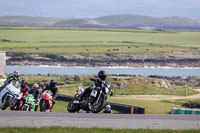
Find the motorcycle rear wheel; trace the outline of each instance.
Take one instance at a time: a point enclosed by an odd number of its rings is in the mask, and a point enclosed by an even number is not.
[[[73,100],[71,101],[70,101],[67,107],[68,112],[72,113],[76,113],[75,112],[80,110],[80,105],[72,103],[75,101]]]

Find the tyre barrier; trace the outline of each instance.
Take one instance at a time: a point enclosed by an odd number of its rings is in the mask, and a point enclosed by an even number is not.
[[[182,104],[183,107],[194,108],[200,108],[200,103],[186,103]]]
[[[140,106],[129,105],[127,104],[123,104],[111,102],[109,102],[105,103],[111,105],[111,109],[114,110],[118,111],[118,113],[125,114],[145,114],[145,108]],[[58,95],[56,99],[57,100],[69,102],[70,101],[75,97],[67,95],[59,94]]]
[[[200,115],[200,109],[189,109],[177,108],[173,107],[172,109],[171,107],[171,114],[185,115]]]

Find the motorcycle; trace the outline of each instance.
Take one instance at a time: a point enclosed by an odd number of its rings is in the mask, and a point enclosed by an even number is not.
[[[36,101],[33,95],[31,94],[30,94],[25,98],[25,102],[22,106],[21,110],[24,111],[34,111],[36,103],[34,102]]]
[[[79,87],[77,89],[77,93],[72,101],[70,101],[67,107],[67,109],[70,113],[79,112],[80,109],[87,111],[87,112],[98,113],[105,107],[107,98],[107,94],[113,95],[112,94],[111,90],[110,92],[111,86],[108,82],[106,82],[104,87],[96,87],[94,83],[93,84],[91,93],[90,93],[83,97],[81,101],[78,100],[78,98],[84,91],[85,90]]]
[[[20,89],[19,89],[14,86],[12,82],[11,83],[4,87],[0,93],[0,107],[3,111],[4,110],[9,106],[10,106],[20,93]]]
[[[52,95],[53,93],[49,90],[44,91],[41,95],[39,104],[40,108],[40,112],[50,112],[52,108],[53,104],[53,99]]]

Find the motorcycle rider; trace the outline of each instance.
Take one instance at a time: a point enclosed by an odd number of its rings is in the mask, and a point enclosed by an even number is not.
[[[110,105],[106,105],[105,110],[102,112],[105,113],[112,114],[111,106]]]
[[[56,80],[52,79],[48,85],[43,89],[42,93],[47,90],[49,90],[53,93],[52,97],[53,95],[53,103],[52,108],[55,103],[55,100],[57,96],[58,90],[58,88],[56,86],[57,83]]]
[[[96,88],[99,87],[97,88],[102,88],[106,83],[108,81],[105,80],[107,76],[106,72],[102,70],[98,72],[98,78],[97,76],[93,77],[90,78],[90,80],[94,82]],[[91,93],[91,91],[95,88],[91,87],[87,87],[89,88],[86,88],[82,94],[80,95],[81,96],[76,99],[80,101],[81,101],[84,96],[86,96],[86,95]]]
[[[36,103],[35,108],[34,112],[35,111],[37,111],[38,105],[38,100],[40,96],[39,85],[38,84],[34,84],[32,89],[29,90],[29,94],[32,94],[33,95],[35,100],[36,100],[35,103]]]
[[[22,80],[21,85],[21,90],[22,98],[19,102],[18,109],[21,110],[22,105],[25,101],[25,99],[29,94],[28,90],[29,88],[27,85],[27,84],[26,80]]]
[[[20,72],[18,71],[14,71],[13,75],[8,77],[7,80],[4,81],[4,86],[3,84],[0,88],[0,93],[2,89],[8,85],[13,81],[16,81],[16,83],[17,87],[16,85],[17,88],[20,87],[18,83],[17,85],[17,81],[19,83],[20,79]]]

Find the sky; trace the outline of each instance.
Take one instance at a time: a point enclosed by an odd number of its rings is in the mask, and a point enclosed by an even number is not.
[[[80,18],[93,18],[110,15],[127,14],[133,14],[149,16],[158,17],[167,17],[176,16],[192,18],[200,19],[200,0],[0,0],[0,16],[14,16],[18,15],[23,16],[31,16],[54,17],[66,17],[75,18],[73,17]]]

